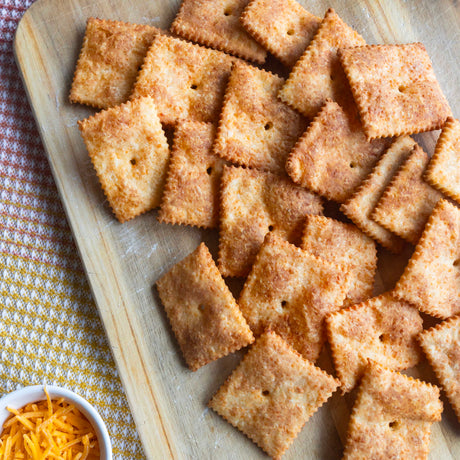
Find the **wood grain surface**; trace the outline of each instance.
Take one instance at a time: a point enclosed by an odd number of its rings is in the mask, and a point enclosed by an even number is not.
[[[77,121],[95,112],[91,109],[68,103],[68,94],[87,19],[91,16],[148,24],[168,29],[179,7],[179,0],[139,0],[132,2],[121,0],[38,0],[26,13],[18,28],[15,41],[16,56],[42,138],[87,274],[122,380],[147,457],[153,459],[231,459],[266,458],[262,451],[243,435],[207,408],[206,403],[241,359],[240,352],[219,360],[194,373],[187,370],[171,332],[154,286],[155,281],[173,265],[192,251],[204,239],[216,255],[217,233],[157,223],[155,211],[120,225],[112,215],[100,187],[77,127]],[[456,117],[460,117],[460,98],[458,88],[460,53],[460,8],[456,1],[441,0],[371,1],[311,1],[299,1],[312,13],[322,17],[327,7],[332,7],[370,43],[396,43],[423,42],[432,58],[434,69]],[[309,421],[283,458],[340,459],[353,395],[343,398],[337,393]],[[445,406],[442,423],[433,424],[430,459],[460,459],[460,425],[443,395]],[[379,254],[379,273],[376,290],[390,289],[398,278],[410,252],[396,258],[382,250]],[[409,373],[436,382],[433,374],[425,363]],[[418,135],[428,152],[432,152],[437,133]],[[333,372],[327,348],[319,360],[321,367]]]

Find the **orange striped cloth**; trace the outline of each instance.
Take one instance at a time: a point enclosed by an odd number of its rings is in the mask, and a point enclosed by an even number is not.
[[[12,46],[14,32],[21,16],[30,4],[30,0],[0,0],[0,395],[29,384],[48,383],[70,388],[95,405],[106,423],[112,439],[114,458],[144,458],[142,450],[113,359],[76,250],[57,192],[14,61]]]

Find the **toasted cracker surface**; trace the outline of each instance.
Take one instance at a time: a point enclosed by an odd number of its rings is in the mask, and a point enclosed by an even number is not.
[[[288,155],[301,133],[305,130],[307,123],[303,117],[278,99],[277,94],[285,80],[271,73],[243,63],[239,62],[234,64],[226,91],[215,143],[215,153],[224,158],[238,164],[285,174],[285,163]]]
[[[213,154],[212,149],[215,136],[215,126],[209,123],[191,122],[182,122],[176,127],[168,172],[161,205],[158,217],[161,222],[190,225],[206,228],[214,228],[218,226],[219,212],[219,199],[220,179],[225,161]]]
[[[417,309],[405,301],[397,300],[388,292],[359,304],[341,310],[328,316],[326,320],[328,338],[331,348],[336,372],[342,384],[341,388],[344,392],[351,391],[366,370],[368,358],[392,370],[402,370],[416,365],[420,356],[419,349],[416,338],[423,328],[423,321]]]
[[[271,232],[266,238],[259,252],[241,293],[239,301],[240,307],[254,334],[258,337],[266,328],[275,331],[305,358],[313,362],[318,358],[326,338],[325,323],[326,315],[341,308],[349,288],[349,277],[342,267],[333,265],[283,240]]]
[[[233,297],[218,270],[206,245],[202,242],[196,250],[183,260],[175,265],[167,274],[157,281],[156,285],[162,302],[186,362],[190,369],[194,371],[212,361],[237,350],[253,342],[254,338]]]
[[[369,45],[340,51],[340,57],[360,113],[363,126],[368,138],[382,137],[416,133],[440,128],[451,113],[448,102],[444,96],[434,73],[428,53],[421,42],[403,45]]]
[[[443,127],[437,142],[434,154],[431,159],[425,174],[425,180],[433,186],[448,196],[460,203],[460,121],[453,118],[449,117]]]
[[[260,64],[264,63],[267,54],[265,49],[244,30],[239,19],[249,0],[183,0],[180,10],[171,26],[171,31],[180,36],[192,41],[233,54],[242,58],[254,61]]]
[[[363,378],[350,420],[344,454],[344,459],[365,459],[386,460],[390,458],[407,459],[424,459],[428,458],[430,427],[432,422],[440,421],[443,408],[442,403],[439,398],[439,389],[432,385],[409,377],[375,364],[370,364]]]
[[[286,165],[286,170],[293,181],[331,200],[342,202],[350,196],[353,191],[370,172],[384,150],[388,144],[387,140],[379,140],[368,142],[358,119],[352,111],[345,111],[342,107],[332,100],[327,100],[321,110],[298,141],[289,156]]]
[[[106,110],[79,122],[80,130],[104,192],[115,215],[120,222],[126,221],[159,205],[164,184],[169,156],[168,144],[160,122],[154,102],[151,97],[143,97]]]
[[[343,305],[351,305],[366,300],[372,296],[374,285],[374,279],[377,266],[377,255],[374,241],[358,229],[355,225],[341,222],[328,217],[311,215],[307,217],[301,244],[302,248],[315,256],[325,260],[331,264],[343,267],[348,271],[350,286]]]
[[[220,113],[223,96],[234,58],[220,51],[210,49],[175,38],[162,35],[158,35],[154,40],[147,54],[132,93],[131,98],[149,95],[154,99],[162,123],[173,125],[180,120],[187,120],[207,122],[215,122]]]
[[[290,242],[299,242],[301,235],[306,214],[322,214],[321,198],[302,188],[295,185],[287,179],[267,172],[236,167],[229,167],[225,166],[221,181],[221,202],[219,256],[218,265],[223,276],[247,276],[266,234],[272,229]]]
[[[421,346],[426,355],[451,403],[460,422],[460,316],[456,316],[437,325],[437,326],[427,330],[420,334],[418,338]]]
[[[244,433],[274,459],[280,459],[312,414],[328,399],[338,386],[338,381],[319,368],[305,360],[274,332],[268,332],[259,337],[244,357],[242,361],[210,401],[209,406],[230,423]]]
[[[308,117],[313,117],[329,98],[338,102],[344,107],[353,104],[351,94],[346,77],[341,67],[337,52],[340,48],[365,45],[365,41],[361,36],[342,21],[332,8],[327,11],[319,27],[318,31],[300,59],[296,63],[288,79],[279,94],[281,99]]]
[[[437,202],[442,198],[442,194],[434,189],[424,181],[423,177],[429,158],[422,148],[416,143],[409,157],[400,168],[384,191],[373,212],[370,217],[379,224],[413,244],[417,244],[428,218]]]
[[[70,94],[70,102],[85,104],[99,108],[108,108],[126,102],[130,95],[140,67],[151,43],[160,30],[154,27],[146,25],[131,24],[119,21],[102,20],[95,18],[88,18],[83,44],[75,72]]]
[[[460,313],[460,209],[446,200],[441,200],[433,210],[415,250],[394,290],[395,295],[410,302],[422,311],[431,315],[444,319]]]
[[[317,31],[321,19],[305,10],[296,0],[251,0],[239,18],[244,28],[271,53],[283,62],[287,67],[292,67],[303,53]]]
[[[369,175],[355,191],[350,198],[343,203],[340,208],[343,213],[348,217],[364,232],[384,247],[395,253],[401,252],[403,245],[403,240],[371,219],[371,215],[386,188],[395,174],[402,164],[408,157],[416,143],[410,136],[404,135],[395,139],[386,152],[385,152]]]

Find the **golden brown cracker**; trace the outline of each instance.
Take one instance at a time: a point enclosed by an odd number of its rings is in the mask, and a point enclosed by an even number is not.
[[[425,180],[431,185],[453,199],[460,203],[460,121],[453,118],[449,117],[443,127],[437,142],[434,154],[429,163],[425,175]]]
[[[341,48],[365,45],[365,41],[361,36],[342,21],[331,7],[326,13],[313,40],[293,68],[289,77],[279,94],[281,99],[308,117],[313,117],[325,103],[328,98],[335,100],[345,107],[353,103],[351,94],[346,77],[341,67],[337,52]]]
[[[382,195],[384,191],[401,165],[408,157],[416,143],[410,136],[404,135],[395,139],[389,148],[382,156],[372,171],[350,197],[341,205],[340,210],[358,226],[362,231],[375,240],[384,247],[395,253],[401,252],[404,243],[402,239],[393,233],[381,226],[370,217]]]
[[[130,95],[140,67],[151,43],[160,30],[151,26],[134,24],[118,21],[103,20],[95,18],[88,18],[86,30],[81,51],[77,64],[70,93],[70,102],[80,103],[104,109],[126,102]]]
[[[162,123],[173,125],[180,120],[188,120],[206,122],[215,122],[220,113],[223,96],[234,58],[220,51],[210,49],[175,38],[162,35],[158,35],[154,40],[147,54],[132,93],[131,98],[149,95],[154,99]]]
[[[316,410],[328,399],[338,386],[338,381],[319,368],[305,360],[274,332],[267,332],[257,339],[238,366],[209,402],[209,406],[230,423],[241,431],[273,458],[279,460],[301,430],[303,426]]]
[[[272,54],[288,67],[292,67],[301,56],[317,31],[320,24],[321,19],[307,11],[296,0],[251,0],[241,15],[240,20],[244,28],[261,44]]]
[[[285,163],[288,155],[301,133],[305,130],[307,123],[303,117],[278,99],[277,94],[279,88],[283,85],[284,79],[264,70],[240,62],[234,64],[225,95],[214,148],[216,154],[234,163],[278,173],[285,174]]]
[[[271,232],[266,238],[258,254],[242,291],[238,302],[242,312],[256,337],[268,329],[275,331],[305,358],[313,362],[318,358],[326,338],[325,323],[326,315],[341,308],[349,288],[349,276],[342,267],[333,265],[285,241]]]
[[[187,39],[258,63],[263,64],[267,54],[265,49],[244,30],[239,19],[249,0],[183,0],[179,12],[171,26],[171,31],[178,35]]]
[[[429,329],[420,334],[418,338],[421,346],[435,372],[437,377],[441,384],[460,422],[460,316],[456,316],[439,324],[435,327]]]
[[[212,149],[215,136],[215,126],[209,123],[193,122],[184,122],[178,124],[175,131],[168,172],[161,205],[158,217],[159,221],[174,224],[180,224],[196,226],[206,228],[214,228],[218,226],[219,214],[219,199],[220,179],[225,161],[213,154]]]
[[[387,140],[379,140],[368,142],[357,117],[352,113],[343,109],[334,101],[328,100],[296,144],[289,156],[286,165],[286,170],[293,181],[331,200],[342,202],[348,198],[353,191],[370,172],[388,144]]]
[[[371,297],[374,289],[374,279],[377,266],[377,257],[375,244],[373,240],[358,229],[355,225],[341,222],[328,217],[311,215],[307,217],[301,244],[302,249],[334,265],[342,267],[349,272],[349,290],[344,301],[345,306],[361,302]]]
[[[444,319],[460,313],[460,210],[454,205],[445,200],[440,200],[429,218],[423,233],[410,260],[395,288],[394,292],[396,296],[410,302],[422,311],[436,317]]]
[[[103,111],[91,117],[78,122],[79,127],[94,167],[108,201],[115,215],[120,222],[126,221],[159,205],[165,179],[169,156],[168,144],[160,122],[154,102],[151,97],[143,97]]]
[[[336,372],[342,384],[341,388],[343,392],[352,390],[363,374],[367,366],[368,358],[390,369],[397,370],[402,370],[416,365],[420,357],[419,347],[416,338],[423,328],[423,321],[417,309],[407,302],[395,299],[389,292],[359,304],[341,310],[328,316],[326,322],[328,340],[330,344]]]
[[[386,460],[390,458],[407,459],[427,459],[429,450],[431,424],[436,421],[440,421],[443,408],[442,403],[439,398],[439,391],[437,387],[401,374],[373,363],[369,365],[360,385],[358,395],[355,402],[349,424],[343,460],[360,459]]]
[[[322,214],[321,198],[302,188],[295,185],[287,179],[267,172],[236,167],[229,167],[225,166],[221,181],[221,201],[219,255],[218,266],[223,276],[247,276],[266,234],[273,229],[290,242],[299,242],[302,231],[305,217],[308,214]]]
[[[371,216],[377,223],[415,245],[418,241],[429,216],[437,202],[442,198],[441,194],[424,181],[423,177],[429,158],[422,148],[416,144],[409,156],[394,176],[390,183],[385,189]]]
[[[201,243],[196,250],[180,262],[173,266],[171,270],[156,282],[156,286],[170,322],[173,331],[179,344],[186,362],[190,369],[194,371],[212,361],[235,351],[253,342],[254,338],[232,295],[219,272],[206,245]]]
[[[342,50],[339,54],[361,116],[364,129],[369,139],[422,132],[441,128],[447,118],[451,113],[448,102],[444,96],[434,73],[427,51],[421,42],[402,45],[370,45]]]

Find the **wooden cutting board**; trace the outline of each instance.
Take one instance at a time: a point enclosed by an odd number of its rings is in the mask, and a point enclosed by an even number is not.
[[[178,10],[179,0],[138,0],[134,2],[119,0],[37,0],[25,14],[16,32],[15,53],[53,173],[100,312],[147,457],[162,459],[233,459],[266,458],[259,448],[206,407],[206,403],[241,359],[240,353],[219,360],[193,373],[186,368],[154,288],[155,281],[173,265],[192,251],[204,239],[216,254],[217,238],[215,232],[158,224],[155,211],[121,225],[113,217],[98,183],[77,127],[77,121],[94,113],[91,109],[68,103],[69,90],[87,19],[91,16],[149,24],[167,29]],[[456,116],[460,116],[458,82],[460,55],[460,8],[455,0],[357,1],[300,1],[319,17],[331,6],[370,43],[404,43],[419,41],[424,43],[432,59],[436,74]],[[353,395],[343,398],[338,393],[311,418],[284,458],[329,459],[340,458]],[[431,459],[460,459],[460,426],[445,398],[443,421],[432,428]],[[391,288],[399,276],[409,254],[395,258],[382,251],[379,255],[378,291]],[[425,363],[411,373],[435,382],[433,375]],[[433,133],[420,136],[425,147],[431,154],[436,137]],[[321,366],[332,372],[327,349],[318,361]]]

